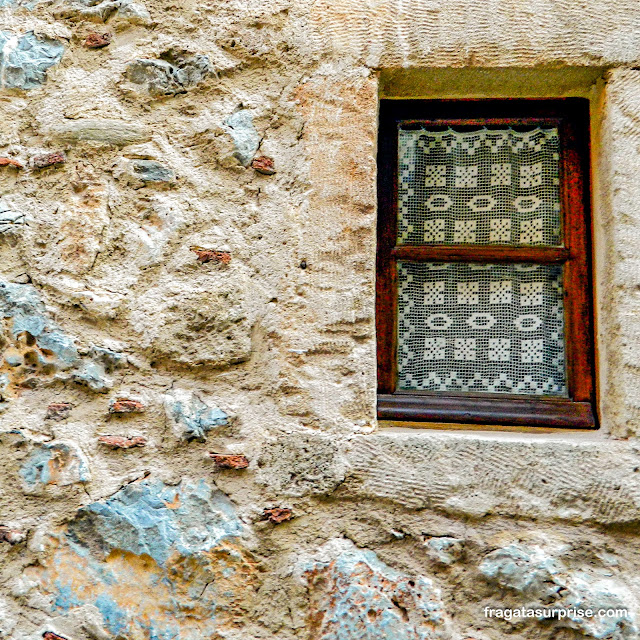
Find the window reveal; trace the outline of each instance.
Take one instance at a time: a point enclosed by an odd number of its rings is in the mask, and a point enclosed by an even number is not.
[[[594,427],[590,300],[588,288],[587,151],[588,116],[583,101],[382,101],[379,157],[379,226],[377,308],[380,418],[457,422]]]

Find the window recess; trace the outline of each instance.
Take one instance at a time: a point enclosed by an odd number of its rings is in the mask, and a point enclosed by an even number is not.
[[[587,99],[552,100],[381,100],[378,160],[378,195],[379,207],[377,273],[378,418],[387,420],[494,425],[596,428],[590,271],[589,172],[589,111]]]

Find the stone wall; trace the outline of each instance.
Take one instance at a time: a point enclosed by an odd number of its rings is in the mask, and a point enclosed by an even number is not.
[[[636,2],[409,0],[229,0],[0,0],[0,452],[0,636],[13,640],[259,640],[539,640],[630,640],[639,637],[640,413],[640,263],[640,17]],[[418,429],[376,422],[374,309],[377,107],[379,96],[584,96],[592,99],[595,255],[601,428],[596,434]],[[626,609],[614,617],[547,621],[486,619],[482,608],[532,605]]]

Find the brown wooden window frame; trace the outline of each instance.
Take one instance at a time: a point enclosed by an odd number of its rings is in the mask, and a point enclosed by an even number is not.
[[[552,427],[597,429],[591,278],[591,260],[589,102],[580,98],[558,99],[480,99],[456,100],[382,99],[380,105],[378,153],[378,232],[376,298],[377,362],[378,372],[378,418],[382,420],[480,425]],[[565,338],[567,369],[568,398],[521,396],[502,394],[454,394],[397,390],[397,260],[424,262],[454,262],[563,264],[564,270]],[[506,126],[553,126],[558,128],[560,143],[560,186],[563,245],[558,247],[490,245],[397,245],[398,157],[398,125],[408,123],[439,127]]]

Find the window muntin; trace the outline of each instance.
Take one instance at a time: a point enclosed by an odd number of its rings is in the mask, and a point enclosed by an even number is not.
[[[589,260],[588,183],[588,103],[583,99],[556,100],[479,100],[457,101],[383,100],[380,113],[377,302],[379,417],[389,419],[542,426],[595,427]],[[505,305],[496,304],[502,287]],[[443,277],[431,279],[431,272],[439,270]]]

